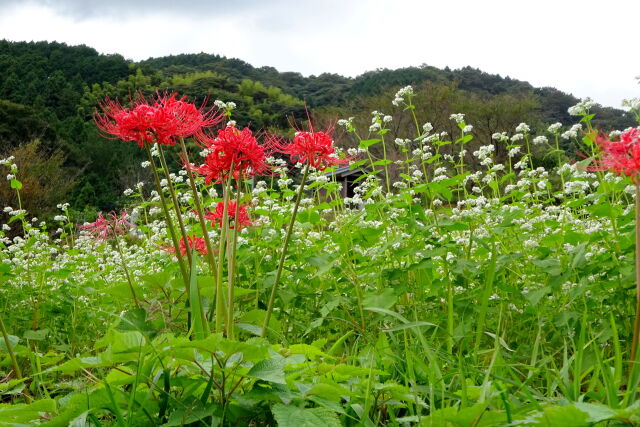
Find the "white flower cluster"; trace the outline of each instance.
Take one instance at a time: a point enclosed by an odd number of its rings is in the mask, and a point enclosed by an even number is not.
[[[2,159],[0,159],[0,165],[8,166],[12,163],[15,158],[14,156],[9,156],[9,157]]]
[[[625,107],[629,108],[632,110],[639,111],[640,113],[640,97],[635,97],[637,98],[625,99],[622,102],[622,106]]]
[[[495,151],[495,146],[490,144],[490,145],[481,146],[478,150],[473,152],[473,155],[480,160],[486,159],[487,158],[492,155]]]
[[[457,124],[464,122],[464,118],[465,114],[461,113],[455,113],[450,115],[450,120],[452,120],[456,121]]]
[[[525,123],[521,123],[514,129],[519,133],[528,134],[530,131],[530,127]]]
[[[597,104],[589,98],[585,98],[573,106],[568,108],[568,113],[573,116],[579,116],[588,114],[591,108]]]
[[[582,124],[578,123],[579,124],[574,124],[571,128],[563,133],[562,133],[561,137],[564,139],[568,140],[572,138],[576,138],[578,137],[578,133],[582,130]]]
[[[226,103],[220,100],[216,100],[215,99],[214,104],[217,108],[222,109],[229,111],[230,111],[236,108],[236,104],[233,102],[226,102]]]
[[[533,139],[533,144],[538,145],[544,144],[548,143],[548,138],[544,136],[538,136]]]
[[[405,102],[405,98],[409,97],[410,98],[414,94],[412,86],[409,85],[402,88],[395,94],[395,98],[392,102],[393,105],[397,107],[401,105],[400,104]]]
[[[493,133],[492,135],[492,139],[497,141],[504,142],[508,142],[510,139],[506,132],[501,132],[503,133]]]
[[[556,122],[548,127],[548,132],[552,134],[557,134],[562,126],[563,125],[559,122]]]

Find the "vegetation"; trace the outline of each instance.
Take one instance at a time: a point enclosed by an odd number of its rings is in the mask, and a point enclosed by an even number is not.
[[[3,209],[8,218],[0,233],[0,307],[0,425],[244,425],[317,426],[361,425],[488,426],[517,425],[553,426],[632,425],[640,423],[640,357],[637,353],[636,234],[639,128],[598,137],[590,102],[581,102],[569,110],[580,122],[564,130],[560,124],[537,128],[521,122],[507,133],[489,131],[509,123],[518,109],[531,112],[533,98],[492,105],[502,116],[479,130],[461,113],[427,123],[421,115],[435,114],[439,95],[480,108],[455,87],[424,85],[432,99],[404,86],[392,98],[398,113],[340,120],[336,125],[357,146],[341,150],[318,124],[299,125],[292,142],[270,134],[258,141],[250,131],[230,121],[241,114],[233,103],[217,103],[223,114],[166,96],[128,106],[104,105],[98,124],[102,132],[129,142],[95,142],[104,146],[128,145],[148,156],[138,170],[153,177],[151,185],[141,181],[125,192],[131,214],[100,215],[95,222],[79,226],[65,203],[52,221],[35,220],[22,204],[27,185],[17,157],[0,161],[18,206]],[[332,169],[347,163],[361,171],[351,197],[344,198]],[[125,127],[122,118],[136,120],[138,109],[146,111],[143,129]],[[577,147],[587,157],[577,163],[565,147]],[[202,133],[198,127],[222,120],[219,130]],[[265,86],[243,83],[245,93],[256,94]],[[270,99],[290,99],[274,89]],[[162,133],[174,119],[173,134]],[[97,97],[104,84],[87,93]],[[631,114],[640,114],[637,101]]]

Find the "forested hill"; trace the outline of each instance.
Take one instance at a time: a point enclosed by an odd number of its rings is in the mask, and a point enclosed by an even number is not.
[[[135,145],[102,141],[91,120],[98,103],[107,96],[125,99],[136,90],[148,95],[157,91],[177,91],[197,103],[207,98],[235,102],[238,107],[234,116],[240,126],[250,124],[253,129],[276,131],[288,129],[290,117],[306,118],[305,103],[321,118],[330,116],[334,119],[352,116],[366,117],[372,109],[392,112],[391,99],[400,86],[413,85],[424,109],[421,117],[444,129],[449,125],[448,113],[465,112],[475,126],[478,141],[489,138],[493,131],[510,131],[521,121],[539,125],[559,121],[567,125],[574,121],[567,113],[567,108],[578,102],[577,98],[553,88],[535,88],[527,82],[485,73],[470,67],[454,70],[437,68],[425,65],[394,70],[380,69],[351,78],[329,73],[306,77],[296,72],[281,72],[272,67],[255,67],[239,59],[204,53],[174,55],[137,62],[127,60],[121,55],[104,55],[87,46],[71,46],[55,42],[12,42],[0,39],[0,156],[16,150],[31,141],[38,140],[38,147],[23,151],[24,162],[52,174],[63,172],[70,185],[57,185],[56,191],[70,190],[66,197],[77,206],[91,206],[105,210],[117,206],[121,191],[138,181],[140,154]],[[634,124],[630,115],[619,109],[596,107],[597,125],[603,129],[623,129]],[[34,186],[46,187],[47,182],[58,182],[44,173],[34,180]],[[0,186],[0,199],[7,197]]]
[[[418,86],[427,82],[438,85],[454,84],[458,89],[487,97],[504,94],[517,95],[533,95],[539,103],[544,120],[548,122],[568,122],[572,120],[567,111],[569,107],[576,104],[579,99],[558,89],[550,87],[536,88],[527,82],[484,72],[468,66],[460,69],[441,69],[424,64],[420,66],[409,67],[392,70],[384,68],[366,72],[354,78],[328,73],[306,77],[296,72],[280,72],[273,67],[255,67],[242,60],[212,54],[201,53],[173,55],[149,59],[136,64],[146,73],[160,72],[165,76],[195,72],[212,71],[239,81],[243,79],[251,79],[267,85],[281,88],[285,92],[303,100],[312,107],[349,105],[357,98],[379,95],[389,90],[409,85]],[[633,124],[632,117],[625,114],[623,110],[609,107],[594,110],[600,118],[607,121],[612,128]]]

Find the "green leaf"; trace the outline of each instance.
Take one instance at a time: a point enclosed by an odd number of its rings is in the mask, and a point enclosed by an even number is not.
[[[22,189],[23,185],[22,184],[19,180],[15,179],[11,179],[10,184],[11,188],[17,190],[18,190]]]
[[[283,359],[278,360],[274,359],[267,359],[259,362],[252,367],[247,374],[248,376],[259,379],[279,384],[286,384],[284,370],[285,360]]]
[[[11,344],[12,349],[20,342],[20,338],[16,336],[12,335],[8,335],[10,346]],[[0,339],[0,350],[4,352],[8,351],[7,350],[6,343],[4,339]]]
[[[43,413],[51,413],[56,411],[56,404],[54,400],[50,399],[42,399],[29,404],[0,404],[0,420],[4,423],[24,423],[41,419]]]
[[[607,420],[613,419],[617,416],[617,412],[610,408],[606,406],[599,404],[595,404],[583,402],[577,402],[572,405],[581,411],[586,413],[590,416],[587,421],[590,423],[596,423]]]
[[[333,359],[333,357],[325,353],[317,347],[311,345],[305,344],[293,344],[288,349],[290,354],[301,354],[310,360],[314,360],[319,357],[323,357]]]
[[[380,294],[370,294],[366,295],[363,299],[363,305],[368,308],[376,308],[389,309],[395,304],[397,296],[394,293],[393,289],[387,288]]]
[[[394,162],[391,160],[379,160],[372,163],[373,166],[381,166],[388,165]]]
[[[191,267],[189,289],[189,300],[191,312],[192,326],[196,339],[202,340],[206,338],[207,332],[205,325],[204,314],[202,310],[201,300],[198,286],[197,273],[198,257],[193,254],[192,259],[193,261]]]
[[[341,427],[341,424],[336,414],[331,410],[324,408],[301,408],[289,405],[276,404],[271,409],[275,419],[280,427]]]
[[[381,142],[381,139],[370,139],[368,140],[364,140],[360,141],[359,147],[363,149]]]
[[[428,322],[422,321],[419,321],[415,322],[411,322],[406,324],[398,325],[393,327],[382,329],[382,331],[387,332],[391,332],[408,329],[422,327],[422,326],[437,327],[438,325]]]
[[[30,340],[37,341],[41,341],[45,339],[49,332],[49,329],[42,329],[40,330],[30,330],[25,332],[24,334],[24,338]]]

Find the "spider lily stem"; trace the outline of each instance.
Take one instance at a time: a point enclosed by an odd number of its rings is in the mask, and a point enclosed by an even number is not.
[[[162,190],[155,162],[148,144],[144,144],[148,156],[154,180],[160,199],[165,219],[176,254],[181,273],[185,286],[186,291],[188,292],[189,282],[189,275],[184,264],[184,260],[181,254],[178,240],[175,231],[173,223],[169,214],[169,211],[167,207],[166,199]]]
[[[194,202],[198,218],[205,242],[207,250],[207,258],[209,262],[211,272],[214,282],[214,293],[216,301],[222,297],[218,292],[217,280],[218,274],[218,266],[216,262],[210,237],[208,233],[204,216],[204,211],[200,199],[200,197],[190,165],[190,163],[184,139],[180,140],[183,158],[187,165],[186,169],[194,199]],[[224,304],[220,307],[224,312]]]
[[[268,304],[268,306],[261,333],[261,337],[265,337],[273,309],[274,302],[282,272],[284,262],[288,246],[295,222],[298,210],[307,178],[310,166],[308,162],[304,169],[301,183],[298,189],[292,214],[285,238],[274,282]]]

